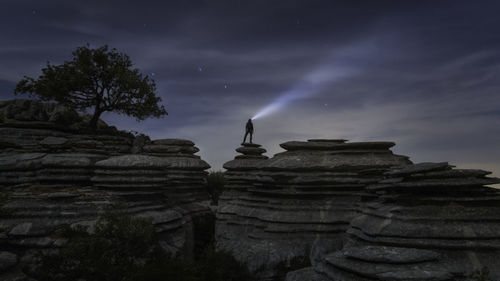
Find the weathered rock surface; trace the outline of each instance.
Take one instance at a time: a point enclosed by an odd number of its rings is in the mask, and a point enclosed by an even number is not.
[[[359,203],[372,197],[364,188],[368,185],[383,179],[383,173],[395,166],[403,166],[410,163],[407,157],[395,155],[388,149],[395,144],[387,142],[357,143],[345,143],[345,140],[312,140],[305,142],[288,142],[280,145],[288,151],[276,155],[270,159],[260,156],[262,150],[258,147],[243,147],[236,150],[244,154],[225,164],[228,190],[222,194],[217,216],[216,234],[217,248],[231,251],[238,259],[247,263],[252,271],[256,273],[263,279],[273,279],[284,268],[289,270],[295,266],[307,266],[311,254],[313,264],[326,253],[342,247],[350,221],[357,215]],[[307,261],[303,264],[296,265],[297,261]]]
[[[486,266],[491,272],[491,280],[500,280],[500,190],[484,186],[499,183],[500,179],[486,177],[487,171],[454,169],[446,163],[422,163],[386,172],[387,178],[367,188],[378,196],[377,200],[365,205],[360,214],[353,219],[348,230],[349,236],[348,242],[341,250],[330,253],[319,263],[308,271],[328,277],[328,280],[393,280],[397,281],[410,280],[467,280],[471,273]]]
[[[159,235],[162,247],[168,252],[189,256],[197,245],[212,236],[204,229],[199,229],[199,225],[213,221],[210,209],[200,202],[209,198],[204,187],[206,171],[210,166],[195,154],[198,150],[191,141],[175,139],[150,141],[148,137],[121,132],[101,121],[97,133],[79,130],[84,127],[87,117],[78,116],[75,112],[57,105],[23,100],[0,102],[0,190],[0,280],[27,280],[23,268],[28,264],[36,262],[34,258],[38,252],[49,252],[63,246],[67,242],[56,234],[62,227],[78,225],[92,226],[101,214],[114,211],[139,217],[151,218]]]
[[[115,191],[128,191],[132,197],[135,192],[144,192],[148,191],[151,195],[158,194],[164,194],[171,199],[183,202],[192,202],[208,200],[208,194],[205,188],[206,169],[210,167],[207,163],[194,154],[198,150],[191,141],[175,139],[166,139],[162,140],[156,140],[144,147],[151,147],[143,150],[146,155],[141,155],[133,154],[111,157],[105,160],[96,163],[95,175],[92,179],[94,186]],[[153,156],[147,151],[156,151]],[[180,149],[187,147],[191,148],[189,155],[188,149]],[[155,147],[161,147],[161,149],[150,149]]]

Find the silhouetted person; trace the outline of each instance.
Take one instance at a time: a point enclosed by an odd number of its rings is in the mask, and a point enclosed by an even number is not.
[[[250,143],[252,143],[252,139],[254,130],[252,121],[249,119],[246,124],[246,131],[244,137],[243,143],[242,144],[246,142],[247,135],[250,134]]]

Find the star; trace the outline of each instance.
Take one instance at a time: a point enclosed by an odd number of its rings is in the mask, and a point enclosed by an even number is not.
[[[199,72],[203,71],[202,67],[200,66],[199,65],[198,70]]]
[[[228,85],[226,84],[224,84],[224,88],[227,89],[228,87]]]
[[[35,15],[36,14],[36,10],[32,10],[32,14]]]
[[[155,76],[155,72],[153,72],[152,71],[151,76]]]

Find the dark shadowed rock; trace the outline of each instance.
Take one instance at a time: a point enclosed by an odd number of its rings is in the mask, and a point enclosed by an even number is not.
[[[17,255],[14,254],[9,252],[4,251],[0,251],[0,273],[16,265],[18,261],[18,259]]]
[[[195,247],[200,247],[213,236],[209,229],[199,227],[204,224],[210,224],[213,220],[211,211],[202,201],[209,199],[205,184],[206,171],[210,166],[194,154],[200,150],[191,141],[174,139],[150,141],[146,136],[134,136],[130,133],[118,131],[115,127],[99,122],[97,133],[87,131],[88,116],[79,117],[75,112],[53,104],[22,100],[0,102],[0,221],[0,248],[8,251],[0,251],[0,280],[32,280],[21,271],[26,267],[39,262],[36,257],[41,253],[52,252],[64,246],[67,240],[60,237],[60,230],[66,226],[77,226],[94,227],[96,221],[102,214],[114,211],[138,217],[150,218],[158,234],[162,248],[171,255],[192,256]]]
[[[314,269],[310,267],[302,269],[301,269],[287,273],[285,281],[306,281],[304,280],[311,281],[329,281],[330,279],[325,276],[314,271]]]

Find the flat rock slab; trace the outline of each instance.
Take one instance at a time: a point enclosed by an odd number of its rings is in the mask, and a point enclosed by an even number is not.
[[[139,168],[164,169],[175,169],[198,170],[204,170],[210,168],[210,165],[201,159],[184,157],[162,157],[143,155],[129,154],[131,155],[126,155],[111,157],[108,159],[97,162],[95,165],[100,168],[111,168],[132,170]]]
[[[454,169],[452,170],[434,171],[423,173],[415,173],[410,175],[411,178],[419,179],[422,178],[453,178],[476,177],[483,177],[491,174],[491,172],[477,169]]]
[[[420,163],[406,166],[403,168],[387,172],[386,174],[389,175],[394,176],[407,175],[417,173],[422,173],[440,170],[451,170],[452,166],[448,164],[448,162],[433,163],[427,162],[422,162],[424,163]]]
[[[223,168],[230,170],[247,170],[260,169],[268,158],[265,156],[251,156],[239,155],[235,157],[237,159],[224,163]]]
[[[440,255],[436,252],[427,250],[412,248],[389,247],[385,246],[360,246],[356,247],[349,247],[342,251],[345,256],[370,262],[387,263],[393,263],[397,264],[430,261],[438,259]]]
[[[100,161],[95,164],[96,167],[109,168],[114,168],[133,169],[135,168],[146,167],[159,169],[168,167],[172,164],[164,158],[144,155],[130,154],[131,155],[126,155],[111,157],[108,159]]]
[[[347,142],[347,140],[343,139],[310,139],[306,141],[311,142],[321,142],[336,143],[338,144]]]
[[[309,268],[304,268],[299,270],[293,271],[287,273],[285,281],[330,281],[332,280],[325,276],[314,271],[315,270],[311,267],[307,267]]]
[[[245,142],[245,143],[240,144],[244,147],[258,147],[262,146],[260,144],[250,143]]]
[[[452,280],[453,275],[444,268],[443,265],[436,262],[413,263],[407,264],[398,264],[398,265],[386,263],[373,263],[347,258],[340,251],[325,257],[326,262],[340,269],[352,272],[355,272],[361,276],[377,280],[392,281],[445,281]]]
[[[159,153],[163,153],[170,154],[180,153],[193,154],[199,151],[200,150],[196,147],[192,146],[179,146],[165,145],[156,144],[152,145],[146,145],[142,148],[144,152]]]
[[[156,145],[179,146],[194,146],[194,142],[190,141],[191,140],[179,139],[159,139],[157,140],[153,140],[152,143]]]
[[[395,180],[391,182],[387,180],[382,183],[384,184],[377,184],[366,188],[369,190],[396,189],[400,190],[404,189],[409,190],[406,192],[413,192],[416,190],[426,190],[430,191],[439,189],[440,188],[444,189],[447,188],[458,188],[456,189],[463,188],[473,187],[496,184],[500,183],[500,178],[448,178],[436,179],[432,178],[430,179],[424,179],[417,181],[405,181]]]
[[[39,143],[42,145],[53,146],[62,145],[68,142],[68,139],[63,137],[57,137],[49,136],[40,141]]]
[[[5,170],[27,169],[32,168],[36,168],[40,166],[40,159],[46,155],[46,153],[24,153],[20,154],[6,154],[0,155],[0,169]]]
[[[102,159],[106,157],[102,155],[90,154],[66,153],[62,154],[48,154],[44,156],[41,160],[41,164],[44,166],[54,166],[75,167],[92,167],[95,162]]]
[[[243,154],[255,155],[259,155],[266,152],[266,150],[262,148],[256,147],[248,147],[242,146],[244,147],[237,148],[236,151]]]
[[[314,142],[294,141],[288,141],[279,145],[283,148],[290,151],[297,150],[368,150],[366,149],[387,150],[396,144],[393,142],[356,142],[348,143],[328,142],[324,142],[318,141]]]

